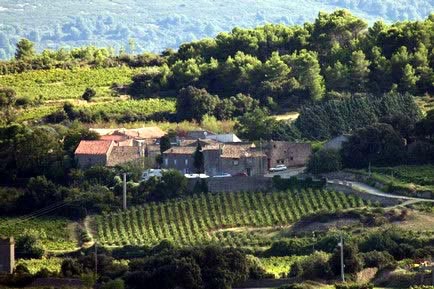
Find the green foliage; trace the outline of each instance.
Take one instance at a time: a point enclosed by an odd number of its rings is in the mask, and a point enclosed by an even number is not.
[[[34,45],[32,42],[27,39],[22,39],[17,43],[16,47],[15,58],[18,60],[30,60],[35,56],[35,52]]]
[[[373,289],[374,287],[374,285],[372,284],[363,284],[351,283],[348,283],[344,284],[335,284],[335,288],[338,289]]]
[[[294,124],[303,134],[307,138],[317,140],[328,139],[374,123],[379,122],[380,118],[401,114],[406,115],[411,123],[417,122],[421,118],[420,111],[412,97],[408,95],[392,94],[387,94],[381,97],[363,96],[355,95],[348,99],[327,101],[321,104],[303,107],[298,118]]]
[[[343,163],[348,167],[353,167],[357,168],[368,167],[370,163],[377,166],[398,164],[405,158],[405,146],[402,138],[390,125],[384,124],[376,124],[356,130],[350,137],[348,141],[343,143],[342,154]]]
[[[177,200],[172,200],[157,204],[153,203],[147,204],[142,207],[133,208],[126,212],[112,213],[96,217],[94,221],[97,229],[97,237],[101,244],[119,246],[132,244],[153,245],[158,243],[162,240],[169,240],[178,246],[185,246],[208,243],[218,243],[237,247],[265,245],[271,245],[272,240],[268,237],[263,238],[254,232],[239,233],[224,230],[224,228],[239,227],[261,227],[283,225],[295,222],[306,216],[319,211],[334,211],[364,204],[362,200],[356,197],[357,202],[350,202],[347,195],[334,192],[304,190],[299,192],[243,193],[209,194],[202,194]],[[172,191],[178,186],[169,187]]]
[[[356,244],[349,242],[344,241],[343,248],[344,259],[345,273],[349,274],[353,274],[357,273],[362,270],[363,266],[363,260],[358,253],[358,248]],[[330,259],[330,266],[335,276],[339,276],[341,268],[341,248],[336,248],[332,255]]]
[[[329,263],[330,255],[323,252],[317,251],[312,254],[298,261],[293,264],[289,273],[289,277],[300,277],[304,279],[310,280],[321,279],[330,279],[333,275]]]
[[[306,170],[311,173],[316,174],[326,173],[330,172],[339,171],[342,167],[342,163],[341,156],[339,151],[333,150],[322,149],[312,154],[308,162]]]
[[[17,238],[16,243],[16,254],[18,258],[29,259],[34,258],[38,259],[42,257],[44,255],[45,251],[43,246],[39,240],[38,241],[38,236],[35,234],[30,233],[26,233],[26,234],[21,235]]]

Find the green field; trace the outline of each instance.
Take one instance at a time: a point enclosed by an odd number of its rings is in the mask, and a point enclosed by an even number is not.
[[[111,96],[110,86],[114,83],[123,84],[127,84],[131,82],[131,77],[135,74],[139,73],[142,69],[138,68],[134,69],[126,67],[117,67],[115,68],[76,68],[71,70],[67,69],[60,69],[40,70],[30,71],[18,74],[4,75],[0,76],[0,87],[8,87],[14,89],[19,97],[26,97],[32,100],[39,99],[46,101],[73,99],[80,98],[86,88],[91,87],[95,89],[97,93],[97,97],[104,97]]]
[[[277,257],[259,258],[259,260],[262,266],[267,273],[269,273],[273,274],[275,278],[286,277],[286,276],[290,271],[292,264],[297,261],[302,259],[306,257],[302,256],[285,256],[283,257]]]
[[[378,167],[372,168],[372,172],[371,179],[373,180],[389,186],[391,191],[401,190],[409,192],[434,192],[434,165],[418,165],[420,166],[402,165],[404,166],[388,167]],[[365,170],[347,170],[359,174],[366,175],[369,173]]]
[[[75,226],[68,220],[60,218],[36,218],[31,220],[20,222],[21,219],[13,218],[0,218],[0,236],[12,236],[16,238],[25,233],[35,234],[42,243],[45,249],[49,251],[69,251],[77,248],[77,241],[75,238]]]
[[[173,200],[158,204],[153,203],[131,209],[125,212],[118,212],[98,216],[94,219],[95,237],[101,244],[108,246],[120,246],[133,244],[154,245],[165,239],[180,247],[199,244],[216,243],[222,244],[227,246],[261,248],[269,246],[277,238],[281,238],[279,233],[286,226],[299,220],[303,217],[321,211],[332,212],[338,210],[365,206],[363,200],[352,195],[328,191],[319,191],[308,190],[299,192],[245,193],[202,194],[179,200]]]

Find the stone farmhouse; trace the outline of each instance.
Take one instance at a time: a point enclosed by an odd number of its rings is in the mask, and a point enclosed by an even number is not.
[[[163,153],[163,163],[162,167],[168,169],[175,169],[183,173],[195,173],[194,160],[194,154],[196,150],[198,141],[201,145],[204,158],[204,168],[205,174],[212,176],[224,173],[228,173],[232,175],[243,175],[256,176],[266,174],[266,161],[267,157],[265,153],[259,151],[253,143],[222,143],[206,139],[199,139],[195,141],[188,140],[181,142],[180,146],[172,147]]]
[[[155,142],[166,133],[157,127],[144,127],[146,128],[132,129],[90,129],[100,135],[100,140],[82,140],[75,151],[75,158],[81,168],[85,168],[98,165],[111,167],[125,163],[142,159],[146,156],[155,151]]]
[[[311,144],[293,143],[278,141],[261,142],[258,146],[250,142],[243,142],[234,134],[216,134],[202,130],[188,132],[183,135],[178,135],[172,142],[172,148],[162,153],[162,168],[169,169],[175,169],[183,173],[195,173],[194,160],[194,155],[198,143],[200,143],[204,157],[204,165],[205,173],[211,176],[225,173],[233,175],[242,175],[255,176],[264,175],[269,169],[278,165],[284,165],[288,167],[304,166],[312,152]],[[96,165],[113,167],[127,162],[143,160],[147,158],[154,161],[160,153],[159,139],[166,134],[161,129],[154,127],[137,129],[91,129],[101,135],[99,140],[82,140],[75,151],[75,157],[80,167],[85,168]]]

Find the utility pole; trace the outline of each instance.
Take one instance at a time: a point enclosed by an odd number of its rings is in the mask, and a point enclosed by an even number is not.
[[[126,190],[127,192],[126,179],[126,173],[123,173],[123,210],[126,210],[127,208],[127,197]]]
[[[344,254],[343,249],[344,247],[342,235],[340,237],[340,241],[338,245],[340,248],[340,253],[341,269],[341,276],[342,282],[345,282],[344,269]]]

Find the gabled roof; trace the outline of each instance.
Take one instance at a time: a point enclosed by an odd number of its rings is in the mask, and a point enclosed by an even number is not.
[[[158,127],[153,126],[155,127],[146,127],[134,129],[117,128],[113,129],[90,128],[90,130],[95,132],[102,136],[105,135],[124,135],[135,138],[144,139],[155,139],[160,138],[166,134],[165,132]]]
[[[75,154],[97,155],[106,155],[109,150],[113,142],[114,141],[102,140],[81,140],[75,152]]]
[[[128,137],[124,135],[112,134],[114,135],[104,135],[100,137],[100,140],[114,141],[118,142],[123,141],[128,139]]]

